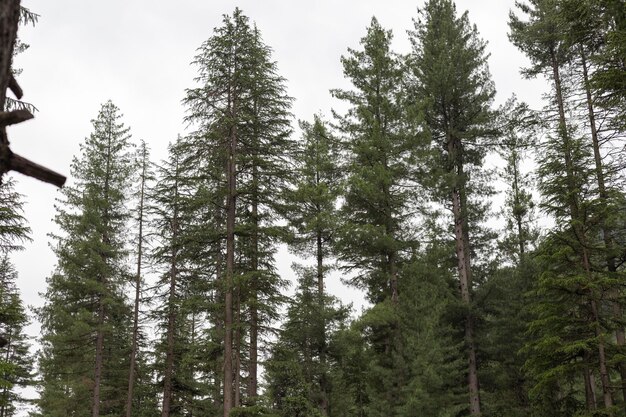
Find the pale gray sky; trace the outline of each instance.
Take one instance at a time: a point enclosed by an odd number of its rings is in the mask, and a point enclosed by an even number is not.
[[[192,87],[196,69],[189,65],[201,43],[212,35],[213,27],[221,25],[222,14],[231,14],[237,5],[257,24],[267,44],[273,48],[280,73],[288,80],[288,92],[296,100],[292,111],[298,119],[310,119],[318,110],[330,116],[330,108],[338,106],[327,91],[332,88],[349,88],[349,83],[344,79],[339,58],[349,47],[356,48],[372,16],[376,16],[384,27],[393,30],[395,52],[406,53],[411,48],[405,31],[413,28],[412,19],[422,1],[378,0],[245,0],[236,2],[221,0],[189,0],[167,1],[145,0],[23,0],[24,6],[41,15],[37,26],[22,28],[19,36],[32,47],[16,59],[16,66],[25,69],[19,79],[27,101],[34,103],[39,110],[34,120],[11,128],[9,133],[14,151],[67,175],[72,156],[78,153],[79,145],[91,131],[90,120],[96,116],[101,103],[111,99],[121,110],[135,140],[145,139],[152,149],[153,161],[165,157],[167,143],[184,131],[182,100],[185,88]],[[490,67],[498,91],[497,102],[501,103],[514,92],[537,109],[540,105],[540,95],[545,86],[543,82],[522,80],[518,70],[527,61],[507,40],[508,10],[513,7],[514,0],[457,0],[457,9],[470,11],[470,19],[489,43]],[[20,275],[18,284],[28,305],[42,305],[38,293],[45,291],[45,279],[51,272],[56,261],[48,245],[48,234],[56,230],[52,221],[57,190],[53,187],[16,174],[18,191],[25,195],[27,217],[33,230],[33,242],[13,258]],[[328,285],[331,292],[345,300],[361,300],[357,292],[335,282]],[[288,274],[291,258],[283,250],[279,254],[280,270]]]

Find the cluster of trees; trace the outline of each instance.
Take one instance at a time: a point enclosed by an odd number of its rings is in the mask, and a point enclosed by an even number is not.
[[[321,114],[299,124],[300,138],[293,135],[290,110],[292,100],[258,28],[237,8],[201,47],[194,61],[199,74],[184,101],[189,132],[170,144],[168,159],[153,164],[146,143],[134,144],[115,104],[104,103],[71,169],[73,184],[63,189],[55,219],[60,231],[52,244],[58,260],[37,316],[42,325],[37,379],[33,377],[23,326],[29,321],[15,289],[16,274],[7,259],[28,234],[12,184],[3,183],[3,209],[0,213],[0,329],[5,345],[0,350],[0,417],[15,415],[20,385],[36,385],[41,393],[32,416],[185,416],[204,415],[285,417],[358,416],[626,416],[626,347],[625,324],[626,198],[624,193],[623,138],[626,127],[626,5],[623,0],[529,0],[510,13],[510,38],[531,60],[524,76],[544,76],[550,85],[545,108],[534,110],[512,98],[499,108],[494,108],[495,87],[488,72],[486,46],[466,14],[459,14],[452,0],[429,0],[419,11],[409,35],[413,50],[404,56],[391,50],[392,34],[373,18],[359,46],[340,59],[352,89],[330,91],[349,108],[344,114],[333,113],[330,123]],[[350,307],[326,292],[325,282],[338,277],[364,291],[370,306],[353,318]],[[294,297],[285,296],[288,277],[278,275],[275,254],[285,243],[303,262],[292,267],[298,279]],[[503,184],[504,200],[499,214],[489,211],[495,183]],[[548,227],[537,227],[536,195]],[[497,170],[484,167],[487,156],[503,162]],[[500,231],[488,225],[497,215],[504,225]]]

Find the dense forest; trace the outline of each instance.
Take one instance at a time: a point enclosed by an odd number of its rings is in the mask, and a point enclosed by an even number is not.
[[[69,170],[69,182],[58,194],[51,247],[58,261],[47,278],[43,305],[31,314],[22,302],[17,284],[21,278],[10,259],[31,238],[21,196],[12,176],[4,176],[0,185],[0,417],[106,416],[343,417],[490,416],[515,417],[626,416],[626,2],[622,0],[524,0],[509,15],[509,40],[528,57],[529,66],[511,77],[541,78],[548,85],[543,108],[533,108],[513,96],[500,106],[494,105],[495,89],[487,64],[490,53],[477,28],[452,0],[426,0],[407,35],[413,48],[407,55],[392,51],[393,34],[373,17],[356,48],[348,48],[340,60],[351,87],[329,91],[346,109],[293,122],[292,98],[260,28],[237,7],[198,49],[192,64],[197,71],[183,99],[187,130],[169,143],[167,159],[153,161],[148,143],[133,139],[120,109],[111,101],[103,103]],[[329,280],[340,280],[362,291],[368,306],[361,311],[326,291]],[[285,246],[301,261],[292,267],[294,277],[279,274],[276,253]],[[39,339],[29,338],[24,329],[33,319],[42,324]],[[20,24],[32,24],[38,17],[23,8]],[[25,388],[38,392],[36,399],[26,399]],[[7,97],[7,105],[19,106],[21,101]],[[18,41],[15,54],[27,47]]]

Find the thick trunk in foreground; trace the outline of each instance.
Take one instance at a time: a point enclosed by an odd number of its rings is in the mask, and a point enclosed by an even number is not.
[[[9,87],[10,80],[12,79],[11,70],[11,66],[15,41],[17,36],[18,24],[20,9],[20,0],[2,0],[0,3],[0,111],[4,111],[5,107],[6,92]]]
[[[0,112],[4,112],[5,106],[7,88],[9,87],[9,83],[12,78],[11,67],[14,46],[17,34],[20,5],[20,0],[2,0],[0,3]],[[4,126],[0,126],[0,183],[4,173],[8,171],[10,166],[10,153],[8,140]]]

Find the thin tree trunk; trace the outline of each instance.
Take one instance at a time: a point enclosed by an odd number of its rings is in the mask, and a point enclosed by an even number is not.
[[[234,296],[235,298],[235,308],[234,306],[235,315],[233,348],[234,362],[234,407],[241,407],[241,348],[242,332],[241,309],[241,286],[237,285]]]
[[[318,229],[316,239],[316,250],[317,266],[316,271],[317,275],[318,295],[318,306],[320,313],[320,319],[321,323],[320,330],[320,344],[319,355],[322,372],[320,383],[320,387],[321,397],[319,407],[323,415],[328,415],[329,411],[328,391],[326,369],[326,338],[325,307],[324,273],[323,264],[323,246],[322,231]]]
[[[522,215],[518,213],[514,213],[518,234],[518,240],[519,258],[520,264],[524,258],[525,252],[525,241],[523,229],[523,219]],[[519,176],[518,161],[517,156],[517,152],[514,151],[513,171],[514,175],[513,188],[514,186],[514,206],[517,207],[520,205]]]
[[[166,352],[163,393],[162,408],[162,417],[170,417],[172,394],[172,383],[174,363],[174,336],[176,329],[177,316],[176,299],[176,289],[178,274],[178,203],[179,196],[178,191],[178,183],[179,171],[178,162],[176,162],[175,173],[176,177],[174,187],[175,197],[171,227],[172,225],[170,272],[170,277],[168,301],[168,321],[166,345]]]
[[[224,282],[222,267],[223,267],[222,250],[222,236],[220,235],[217,242],[217,251],[215,257],[216,270],[215,275],[215,282],[219,283]],[[221,368],[219,360],[216,360],[214,372],[215,376],[215,388],[213,402],[216,407],[221,404],[220,398],[221,396],[221,383],[220,374]],[[218,230],[221,230],[222,224],[222,215],[221,208],[223,200],[216,207],[216,222]],[[215,324],[216,335],[221,336],[223,330],[224,330],[222,318],[217,316],[214,318]],[[218,286],[215,290],[214,301],[217,304],[222,297],[222,293]]]
[[[468,387],[470,398],[470,415],[480,415],[481,411],[477,367],[476,351],[474,339],[474,326],[472,314],[469,310],[471,305],[471,267],[469,241],[469,233],[467,229],[466,210],[465,183],[460,146],[457,139],[449,137],[448,142],[448,152],[453,164],[452,169],[456,170],[456,176],[458,184],[453,187],[452,194],[454,225],[457,259],[462,302],[468,307],[465,324],[465,340],[468,352]]]
[[[595,394],[595,388],[594,386],[595,382],[592,376],[590,369],[586,366],[584,367],[583,374],[585,385],[585,392],[586,406],[587,410],[592,411],[597,409],[597,406]]]
[[[591,303],[592,312],[595,322],[595,330],[598,341],[599,360],[600,368],[600,376],[603,393],[604,404],[606,408],[611,408],[613,405],[613,401],[611,389],[611,384],[606,362],[606,358],[604,342],[602,339],[602,330],[599,323],[599,315],[596,301],[592,298]]]
[[[258,294],[257,294],[259,266],[259,229],[258,206],[258,167],[255,160],[252,170],[252,200],[251,215],[252,221],[251,252],[251,262],[252,278],[250,284],[250,300],[249,304],[250,314],[250,331],[249,362],[248,397],[253,405],[258,395],[258,325]]]
[[[144,201],[144,195],[146,176],[147,154],[144,142],[142,152],[142,168],[140,192],[139,209],[138,215],[139,231],[137,250],[137,264],[135,286],[136,284],[133,317],[133,325],[132,342],[129,375],[127,398],[126,405],[126,417],[131,417],[132,413],[132,407],[134,384],[136,376],[135,373],[136,359],[138,351],[139,310],[141,294],[141,274],[143,247],[143,223]]]
[[[237,130],[234,124],[230,129],[230,133],[229,156],[227,166],[227,181],[228,185],[227,202],[226,237],[226,271],[225,294],[225,317],[224,321],[225,333],[224,341],[225,345],[224,354],[224,417],[228,417],[233,406],[234,397],[233,396],[233,292],[235,236],[236,196],[236,166]],[[232,113],[234,118],[234,104],[231,104],[233,108]]]

